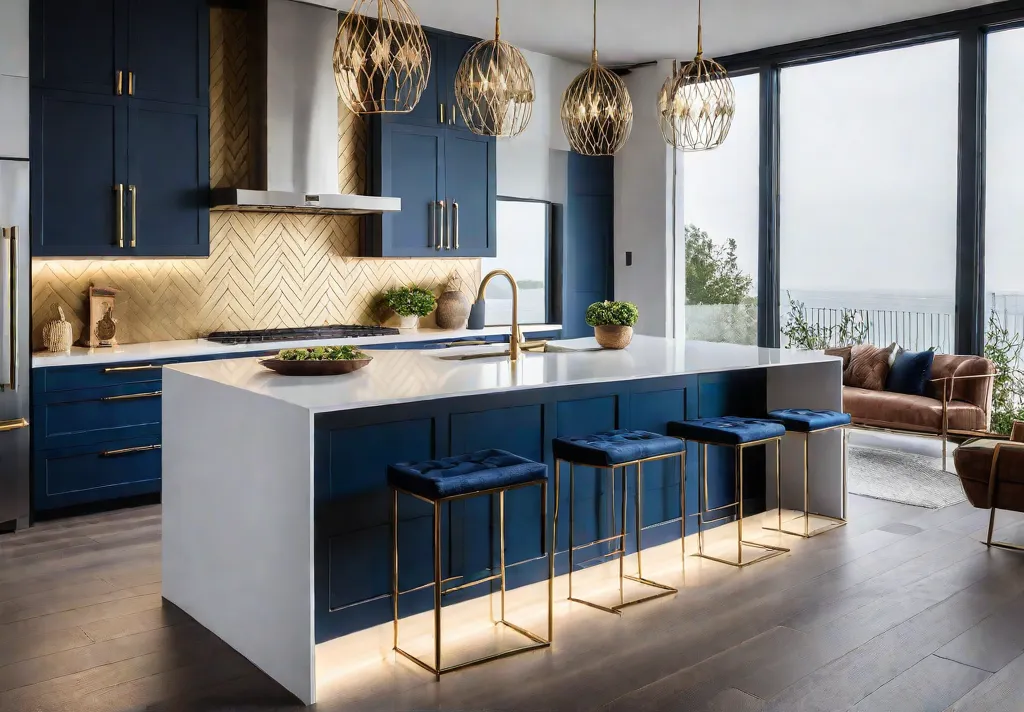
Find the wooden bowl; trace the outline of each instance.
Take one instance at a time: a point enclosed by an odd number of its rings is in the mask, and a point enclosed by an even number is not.
[[[347,374],[365,367],[371,362],[372,358],[344,360],[285,360],[277,358],[270,358],[259,361],[261,365],[282,375],[289,376],[323,376]]]

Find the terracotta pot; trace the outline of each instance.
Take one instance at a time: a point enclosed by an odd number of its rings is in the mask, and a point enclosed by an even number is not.
[[[629,326],[594,326],[595,337],[600,346],[609,349],[623,349],[628,346],[631,341],[633,333],[633,328]]]

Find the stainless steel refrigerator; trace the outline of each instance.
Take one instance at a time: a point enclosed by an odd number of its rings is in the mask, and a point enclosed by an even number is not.
[[[30,510],[30,480],[29,469],[30,447],[29,413],[30,369],[30,331],[29,308],[30,295],[29,182],[29,161],[0,160],[0,294],[0,532],[28,526]]]

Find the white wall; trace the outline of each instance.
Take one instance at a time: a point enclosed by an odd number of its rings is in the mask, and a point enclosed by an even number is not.
[[[615,299],[635,302],[642,316],[635,329],[640,333],[658,336],[671,336],[674,330],[673,297],[674,226],[673,219],[674,201],[673,162],[672,151],[662,137],[656,117],[656,97],[671,68],[671,62],[666,60],[656,65],[635,70],[624,79],[633,101],[634,119],[632,133],[626,145],[615,157],[615,213],[614,238]],[[625,258],[627,251],[632,252],[633,264],[627,268]]]
[[[566,157],[569,147],[561,127],[559,113],[562,91],[585,66],[534,52],[523,51],[534,75],[536,98],[531,122],[521,136],[511,139],[499,139],[497,145],[497,191],[499,195],[544,200],[565,203],[565,185]]]

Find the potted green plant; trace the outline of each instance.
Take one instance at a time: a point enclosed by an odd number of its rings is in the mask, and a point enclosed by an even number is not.
[[[387,290],[382,297],[382,304],[400,317],[400,328],[407,329],[417,329],[419,319],[428,315],[436,308],[436,298],[430,290],[415,286],[398,287]]]
[[[588,307],[586,314],[586,323],[594,328],[596,340],[602,347],[612,349],[623,349],[630,343],[633,333],[633,328],[639,317],[639,312],[635,304],[628,302],[617,302],[605,301],[592,304]]]

